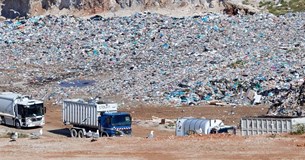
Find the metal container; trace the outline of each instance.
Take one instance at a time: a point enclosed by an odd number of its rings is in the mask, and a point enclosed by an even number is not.
[[[83,101],[79,100],[65,100],[63,103],[63,113],[62,111],[63,116],[63,120],[64,124],[71,124],[75,126],[81,126],[85,127],[98,128],[98,120],[99,112],[97,112],[97,106],[94,104],[84,103]]]
[[[305,117],[255,117],[246,117],[241,119],[241,132],[242,136],[254,135],[265,134],[285,133],[288,133],[294,131],[296,125],[299,124],[305,124]]]
[[[189,117],[184,117],[186,118],[178,118],[176,122],[176,136],[184,136],[189,135],[190,132],[197,133],[200,129],[201,127],[202,134],[208,134],[210,133],[212,128],[223,125],[223,121],[219,120],[204,119],[200,118],[201,119]]]
[[[62,110],[63,118],[63,123],[66,124],[71,124],[74,126],[83,127],[98,128],[98,118],[102,112],[116,112],[118,107],[117,103],[109,103],[99,102],[93,101],[87,102],[81,99],[65,99],[63,103],[63,112]]]
[[[18,97],[22,97],[20,96],[22,95],[13,93],[9,94],[4,93],[0,94],[0,113],[2,114],[6,114],[8,116],[14,117],[15,115],[14,108],[16,107],[16,103],[15,102]]]

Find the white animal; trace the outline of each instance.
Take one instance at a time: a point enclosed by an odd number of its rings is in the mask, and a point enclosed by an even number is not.
[[[231,115],[234,115],[235,113],[232,109],[231,111]]]
[[[11,141],[10,139],[11,143],[12,141],[16,141],[18,138],[18,133],[17,132],[13,132],[13,134],[12,132],[10,137]]]
[[[150,138],[148,139],[154,138],[154,131],[150,131],[150,132],[147,136],[146,138]]]
[[[86,134],[87,137],[90,138],[94,135],[93,134],[90,129]]]
[[[38,131],[40,132],[34,132],[30,134],[30,138],[33,139],[38,139],[42,136],[43,132],[42,128]]]
[[[202,128],[198,128],[200,129],[196,130],[197,135],[198,134],[202,134],[203,133]]]
[[[96,140],[100,137],[99,130],[97,130],[96,133],[93,133],[92,136],[91,142],[98,141]]]

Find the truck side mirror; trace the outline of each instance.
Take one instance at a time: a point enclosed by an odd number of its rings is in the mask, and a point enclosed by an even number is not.
[[[46,113],[46,107],[44,107],[44,113]]]

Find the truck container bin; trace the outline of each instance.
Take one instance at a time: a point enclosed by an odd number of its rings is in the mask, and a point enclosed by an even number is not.
[[[267,116],[261,116],[257,117],[247,117],[241,118],[240,129],[241,127],[241,135],[243,136],[254,135],[267,134],[288,133],[295,131],[298,124],[305,124],[305,117],[287,117]]]

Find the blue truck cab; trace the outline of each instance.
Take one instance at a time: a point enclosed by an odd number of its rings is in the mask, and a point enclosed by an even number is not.
[[[111,136],[109,137],[116,136],[131,135],[132,131],[131,124],[132,120],[130,114],[126,112],[101,112],[101,114],[98,118],[99,129],[101,132],[101,136],[106,137]]]

